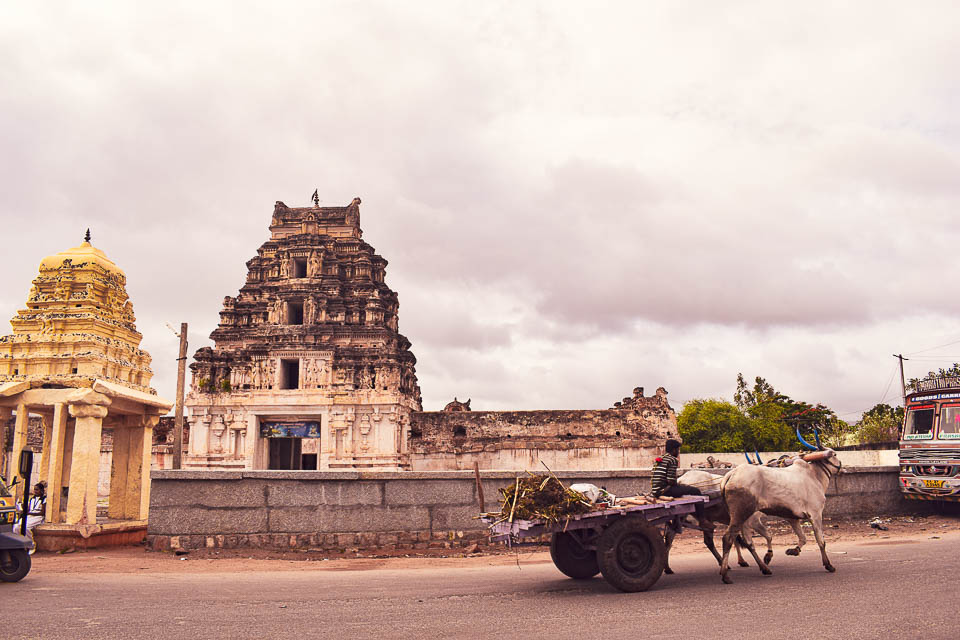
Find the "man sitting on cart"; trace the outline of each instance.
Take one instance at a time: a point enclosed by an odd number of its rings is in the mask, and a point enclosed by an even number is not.
[[[701,491],[695,487],[677,483],[677,473],[681,444],[678,440],[668,439],[665,444],[665,452],[663,456],[657,458],[652,472],[651,491],[654,497],[668,496],[674,498],[693,495],[702,495]],[[695,507],[697,519],[704,525],[704,510],[703,503],[697,503]]]

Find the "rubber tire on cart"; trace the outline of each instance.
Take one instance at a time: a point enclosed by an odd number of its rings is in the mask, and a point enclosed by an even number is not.
[[[650,588],[660,577],[666,565],[667,559],[666,548],[659,530],[641,517],[624,517],[611,524],[601,535],[597,542],[597,558],[601,573],[608,583],[623,592],[639,592]]]
[[[31,567],[31,560],[30,556],[26,550],[15,550],[0,550],[0,581],[9,582],[17,582],[27,575]]]
[[[583,548],[573,534],[566,532],[552,533],[550,545],[550,553],[554,564],[562,573],[573,579],[589,579],[600,573],[596,551]]]

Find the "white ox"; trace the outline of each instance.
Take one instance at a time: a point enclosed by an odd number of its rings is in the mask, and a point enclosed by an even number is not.
[[[737,467],[723,478],[721,491],[730,515],[730,524],[723,538],[723,554],[720,571],[723,582],[730,584],[728,557],[734,542],[742,532],[744,525],[757,511],[786,519],[790,523],[798,537],[798,546],[786,552],[791,555],[797,555],[805,541],[800,524],[802,518],[811,522],[816,540],[821,551],[823,565],[829,573],[836,571],[826,554],[822,528],[822,512],[830,479],[839,473],[841,465],[834,450],[826,449],[797,458],[789,467],[774,467],[744,465]],[[741,537],[741,544],[750,549],[764,575],[772,574],[768,566],[757,557],[750,539]]]
[[[703,492],[721,490],[721,481],[726,476],[694,469],[686,472],[677,479],[678,484],[696,487]],[[767,541],[767,551],[764,557],[764,562],[769,564],[773,558],[772,536],[761,520],[759,513],[755,513],[743,523],[743,538],[750,539],[755,533],[760,535]],[[704,529],[692,516],[687,516],[682,526],[702,530],[704,543],[720,565],[722,559],[716,548],[713,540],[713,529]],[[710,522],[729,524],[729,515],[725,504],[721,503],[705,510],[704,515]],[[668,561],[664,572],[672,575],[673,571],[669,566],[669,555],[674,539],[679,532],[671,526],[666,526],[664,538]],[[749,566],[742,556],[741,545],[735,542],[739,566],[744,567]]]

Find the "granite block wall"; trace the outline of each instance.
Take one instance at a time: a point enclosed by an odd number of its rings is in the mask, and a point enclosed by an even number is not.
[[[158,470],[153,472],[148,540],[155,548],[240,547],[313,547],[345,549],[365,547],[422,548],[460,545],[485,539],[485,526],[474,517],[480,512],[474,472],[350,472],[228,471],[209,472]],[[897,466],[847,468],[829,488],[825,516],[872,516],[929,508],[926,504],[902,500],[897,483]],[[635,469],[600,472],[566,472],[558,475],[566,483],[587,482],[602,486],[618,496],[649,491],[650,469]],[[482,483],[487,511],[499,510],[498,489],[514,482],[514,472],[482,472]]]

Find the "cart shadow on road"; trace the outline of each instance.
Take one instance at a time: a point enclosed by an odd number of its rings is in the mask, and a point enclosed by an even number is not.
[[[575,580],[558,575],[557,580],[541,581],[530,590],[539,593],[548,593],[557,597],[579,597],[587,594],[606,595],[641,596],[645,594],[680,591],[692,595],[702,592],[734,592],[739,587],[752,589],[759,584],[764,588],[774,585],[786,586],[791,582],[821,577],[825,580],[836,580],[838,576],[824,571],[818,555],[804,562],[789,558],[784,562],[771,564],[772,575],[764,576],[753,563],[748,567],[731,566],[732,585],[722,584],[718,566],[692,566],[683,568],[670,575],[664,574],[647,592],[626,593],[614,588],[599,575],[587,580]],[[833,561],[839,572],[843,571],[843,562]],[[864,560],[858,558],[850,560],[853,565]]]

